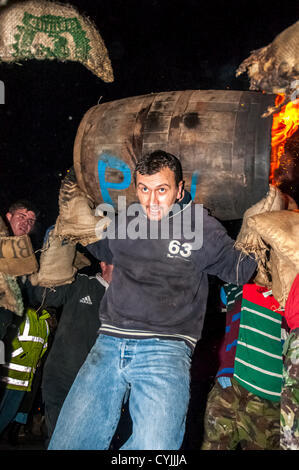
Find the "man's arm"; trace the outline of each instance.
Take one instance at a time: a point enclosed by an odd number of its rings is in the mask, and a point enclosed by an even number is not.
[[[87,250],[97,259],[100,261],[104,261],[108,264],[113,264],[112,260],[113,258],[112,252],[110,251],[108,237],[93,243],[86,246]]]
[[[200,264],[198,264],[198,269],[212,275],[215,275],[224,281],[238,285],[244,284],[250,280],[256,271],[257,263],[253,255],[248,256],[234,247],[235,242],[227,233],[225,228],[214,218],[205,213],[203,221],[203,258],[204,262],[202,265],[202,253],[200,256],[200,250],[195,253],[195,260],[200,257]]]
[[[53,307],[57,308],[65,304],[69,296],[74,283],[53,287],[55,288],[49,288],[37,285],[36,287],[32,285],[29,279],[27,279],[25,285],[26,290],[30,305],[40,305],[42,304],[46,307]]]

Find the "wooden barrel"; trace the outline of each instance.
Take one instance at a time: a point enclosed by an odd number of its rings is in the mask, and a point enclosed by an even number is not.
[[[217,217],[222,220],[232,220],[241,218],[245,210],[264,196],[268,190],[270,162],[272,117],[266,118],[260,117],[268,106],[274,104],[274,95],[270,95],[254,92],[211,90],[188,90],[157,93],[128,98],[100,104],[87,111],[79,126],[74,145],[74,167],[80,187],[92,197],[97,204],[104,202],[114,205],[117,210],[118,196],[126,196],[127,204],[137,200],[132,176],[135,163],[144,153],[159,149],[172,153],[180,158],[184,172],[185,188],[190,191],[194,201],[205,205]]]

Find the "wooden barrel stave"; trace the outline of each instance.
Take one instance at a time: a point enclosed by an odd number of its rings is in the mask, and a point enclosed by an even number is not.
[[[136,200],[135,190],[132,177],[136,161],[146,152],[161,149],[172,153],[180,158],[184,172],[185,188],[191,192],[195,202],[202,203],[210,209],[215,216],[223,220],[231,220],[241,218],[245,210],[264,196],[268,189],[270,164],[271,134],[272,118],[260,118],[267,107],[274,102],[274,96],[259,93],[225,90],[186,90],[149,94],[100,104],[90,109],[84,116],[78,129],[74,147],[74,165],[80,187],[92,197],[97,204],[107,202],[116,205],[118,196],[126,195],[128,204]]]

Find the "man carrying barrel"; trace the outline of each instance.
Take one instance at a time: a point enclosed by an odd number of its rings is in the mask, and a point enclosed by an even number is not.
[[[257,266],[255,259],[247,256],[234,248],[234,241],[227,234],[223,226],[204,209],[193,203],[189,194],[184,188],[182,169],[180,162],[176,157],[161,150],[144,155],[135,167],[134,177],[141,215],[137,221],[129,205],[124,224],[112,223],[102,235],[102,240],[87,246],[90,251],[97,259],[103,259],[102,250],[108,246],[111,254],[107,262],[114,264],[113,279],[101,302],[100,313],[101,326],[97,340],[76,378],[61,411],[55,430],[48,449],[92,449],[99,450],[108,449],[118,423],[124,398],[129,394],[129,407],[133,425],[133,432],[121,450],[179,449],[183,440],[189,399],[190,365],[193,350],[201,335],[205,314],[208,292],[208,274],[215,275],[225,281],[239,285],[247,282],[253,275]]]

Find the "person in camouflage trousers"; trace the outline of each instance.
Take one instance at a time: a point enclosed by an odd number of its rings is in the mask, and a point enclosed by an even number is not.
[[[222,310],[226,312],[226,324],[224,341],[219,352],[220,363],[214,386],[208,396],[204,422],[204,437],[201,446],[201,450],[234,450],[239,447],[243,450],[280,450],[280,402],[283,364],[281,339],[284,328],[281,314],[274,310],[280,306],[267,289],[253,284],[242,286],[225,285],[221,290]],[[252,318],[256,318],[253,329],[248,321]],[[244,363],[246,368],[241,369]],[[270,307],[274,308],[273,312]]]
[[[240,385],[233,377],[231,380],[231,386],[223,389],[217,381],[209,395],[208,407],[206,411],[205,422],[205,437],[201,449],[204,450],[235,450],[239,444],[242,450],[279,450],[280,433],[279,418],[280,408],[279,403],[264,399],[250,392]]]
[[[283,381],[281,399],[280,426],[280,445],[282,450],[299,450],[299,276],[298,274],[291,288],[286,304],[285,311],[285,317],[290,329],[290,334],[288,339],[285,344],[284,351],[285,356],[284,360],[283,375]]]

